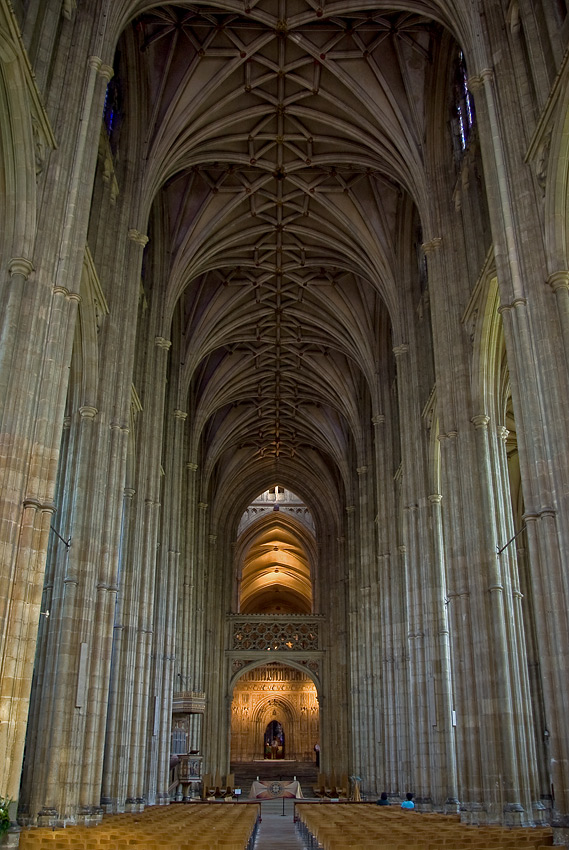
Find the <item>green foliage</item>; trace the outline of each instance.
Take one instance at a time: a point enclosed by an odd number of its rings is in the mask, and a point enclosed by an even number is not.
[[[6,833],[9,829],[11,825],[9,811],[10,799],[4,799],[0,797],[0,837]]]

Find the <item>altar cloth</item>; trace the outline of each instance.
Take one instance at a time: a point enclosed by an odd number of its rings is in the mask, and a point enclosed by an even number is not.
[[[301,798],[303,797],[299,780],[291,781],[254,781],[251,786],[249,798],[259,799],[292,798]]]

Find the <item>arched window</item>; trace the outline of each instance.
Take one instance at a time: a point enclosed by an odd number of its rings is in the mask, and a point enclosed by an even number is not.
[[[459,51],[455,69],[453,89],[453,128],[458,159],[467,148],[475,118],[473,98],[468,88],[467,79],[467,71],[463,52]]]
[[[114,74],[107,86],[103,111],[103,119],[113,156],[116,157],[118,148],[119,131],[123,116],[123,104],[122,89],[118,67],[118,55],[115,63]]]

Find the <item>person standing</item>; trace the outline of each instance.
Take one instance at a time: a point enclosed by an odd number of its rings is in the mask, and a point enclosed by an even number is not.
[[[320,746],[318,742],[314,745],[315,758],[315,762],[317,767],[321,766],[320,765]]]
[[[278,742],[277,738],[273,738],[271,742],[271,759],[275,760],[276,758],[277,760],[278,748]]]

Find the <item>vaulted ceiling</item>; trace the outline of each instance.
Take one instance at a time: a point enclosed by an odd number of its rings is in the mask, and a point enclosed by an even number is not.
[[[373,415],[383,412],[377,374],[391,370],[392,347],[404,338],[400,298],[401,252],[414,253],[411,238],[402,246],[402,221],[427,206],[424,156],[427,86],[432,76],[433,42],[442,28],[427,17],[400,10],[360,11],[355,1],[339,15],[310,0],[252,0],[239,14],[211,5],[181,3],[152,9],[134,20],[130,36],[147,86],[140,99],[145,203],[151,215],[151,249],[162,253],[164,335],[176,314],[181,328],[181,391],[192,411],[190,454],[206,476],[231,488],[246,478],[237,517],[251,498],[271,483],[285,484],[310,502],[310,492],[325,491],[344,503],[352,468],[368,461],[365,437]]]

